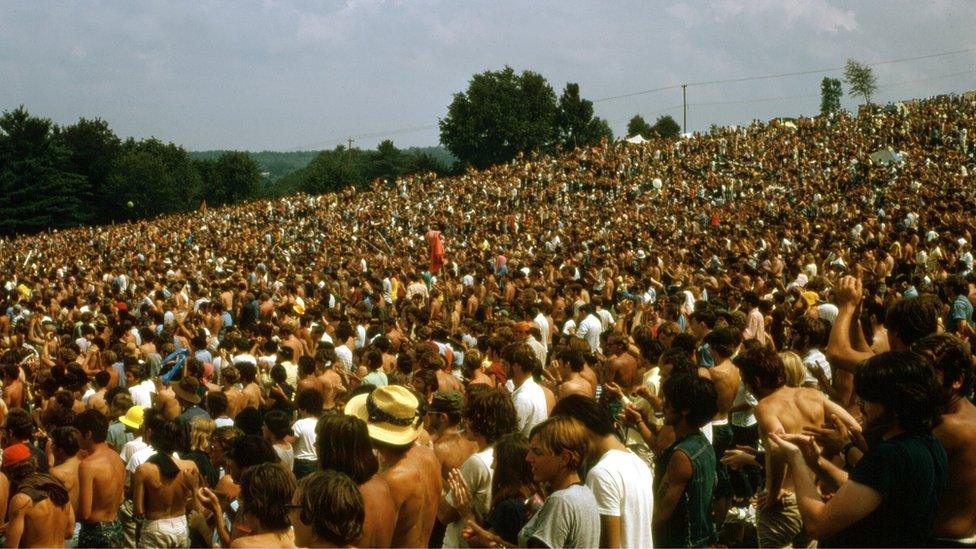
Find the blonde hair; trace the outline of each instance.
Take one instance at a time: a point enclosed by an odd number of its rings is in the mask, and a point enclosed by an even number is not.
[[[799,355],[791,351],[782,351],[779,355],[784,365],[787,379],[787,385],[791,387],[801,387],[806,376],[806,369]]]
[[[203,417],[198,417],[191,422],[190,437],[190,443],[191,451],[197,451],[206,452],[210,446],[210,438],[216,427],[215,422],[211,419]]]
[[[590,440],[589,431],[581,422],[574,418],[566,416],[554,416],[535,426],[530,433],[530,440],[538,436],[538,443],[543,449],[556,455],[566,451],[572,456],[568,465],[571,469],[578,469],[588,454]]]

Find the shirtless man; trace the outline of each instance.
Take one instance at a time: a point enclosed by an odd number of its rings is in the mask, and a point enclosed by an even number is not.
[[[256,380],[257,370],[256,366],[250,363],[241,363],[236,366],[240,375],[240,382],[244,387],[242,394],[244,403],[239,410],[248,407],[260,409],[262,401],[262,391]]]
[[[98,411],[107,416],[109,415],[109,407],[106,401],[106,395],[108,390],[107,386],[110,379],[110,374],[105,370],[101,370],[94,377],[96,392],[88,398],[87,409],[92,409]]]
[[[395,547],[424,547],[429,539],[437,513],[441,490],[440,464],[431,448],[415,443],[423,430],[418,408],[420,404],[412,392],[404,387],[392,385],[376,389],[371,395],[360,395],[350,400],[345,409],[347,414],[354,415],[367,421],[371,440],[379,459],[381,470],[380,476],[389,486],[397,517],[391,544]],[[371,400],[379,415],[368,412],[367,399]],[[370,417],[386,416],[397,422],[393,423],[377,419],[371,421]]]
[[[460,428],[461,414],[464,404],[464,395],[456,390],[445,393],[436,393],[427,412],[425,427],[430,434],[434,452],[441,465],[441,473],[442,479],[446,480],[450,471],[461,466],[477,449],[477,445],[466,437]]]
[[[186,516],[188,499],[192,497],[200,483],[200,476],[196,465],[192,460],[172,459],[172,453],[177,450],[181,429],[175,421],[166,421],[153,431],[152,442],[156,453],[144,463],[138,466],[132,481],[134,516],[148,520],[142,527],[138,543],[142,547],[189,547],[188,530]]]
[[[608,365],[608,381],[615,383],[627,394],[633,393],[643,380],[638,365],[637,358],[630,353],[627,338],[623,335],[615,332],[610,334],[607,339],[607,346],[611,355]]]
[[[58,479],[49,475],[37,473],[37,468],[27,445],[21,443],[8,446],[3,452],[3,472],[19,490],[10,501],[8,509],[9,521],[6,526],[6,547],[64,547],[64,540],[71,537],[74,531],[75,517],[68,492]]]
[[[108,422],[102,414],[94,410],[86,410],[76,418],[75,425],[81,435],[79,446],[89,454],[79,465],[79,506],[78,519],[82,524],[79,540],[79,547],[119,547],[122,543],[122,528],[117,516],[118,510],[122,502],[125,474],[125,467],[119,455],[106,444]]]
[[[343,381],[341,376],[334,367],[336,363],[334,351],[330,346],[320,347],[316,355],[316,363],[318,374],[318,378],[321,383],[323,394],[323,411],[334,411],[336,407],[335,398],[336,393],[343,388]]]
[[[469,454],[457,467],[448,472],[457,480],[461,480],[467,486],[471,496],[472,509],[482,516],[487,516],[491,506],[491,496],[492,471],[494,460],[494,444],[503,435],[515,432],[517,425],[516,411],[511,398],[506,390],[498,388],[475,392],[463,407],[463,416],[466,428],[465,437],[474,445]],[[449,493],[441,497],[437,514],[440,522],[447,525],[443,541],[443,547],[458,547],[464,542],[461,533],[466,522],[455,507],[454,495]]]
[[[970,353],[961,339],[947,334],[934,334],[921,339],[912,346],[913,350],[930,358],[946,399],[946,413],[942,415],[942,421],[933,431],[934,436],[941,442],[947,452],[949,467],[949,482],[940,500],[940,507],[933,529],[931,546],[955,546],[967,544],[976,534],[976,407],[966,396],[972,393],[974,375]]]
[[[62,482],[68,492],[74,515],[78,515],[79,493],[79,468],[81,461],[77,455],[79,450],[78,431],[72,427],[60,427],[53,430],[50,436],[50,446],[56,463],[50,470],[50,474]],[[74,533],[74,526],[72,526],[72,536]]]
[[[3,399],[8,409],[19,408],[23,406],[24,396],[24,387],[23,383],[20,379],[21,370],[19,366],[15,364],[7,364],[4,368],[4,376]]]
[[[244,397],[242,393],[236,386],[240,376],[237,366],[225,366],[221,371],[221,391],[226,395],[228,403],[227,416],[233,419],[244,406]]]
[[[745,351],[736,357],[734,364],[740,371],[745,386],[759,401],[755,413],[766,448],[770,433],[801,434],[805,429],[821,427],[828,419],[841,422],[851,431],[860,431],[860,425],[844,408],[829,399],[819,390],[806,387],[794,388],[786,385],[786,371],[781,359],[775,351],[765,347]],[[810,542],[804,531],[795,496],[787,491],[793,489],[793,481],[785,462],[767,452],[766,457],[766,497],[761,496],[757,525],[760,547],[805,546]]]
[[[304,390],[310,389],[322,394],[324,399],[325,391],[324,383],[319,379],[314,359],[309,356],[302,356],[298,362],[298,372],[299,380],[297,386],[296,394]]]
[[[180,416],[182,409],[173,389],[167,385],[163,385],[157,377],[156,398],[154,404],[157,410],[159,410],[165,419],[173,420]]]
[[[462,391],[464,386],[461,383],[452,373],[452,365],[448,364],[444,356],[433,352],[425,352],[421,360],[423,367],[435,371],[438,381],[438,387],[437,392]]]
[[[732,444],[732,431],[729,422],[729,412],[739,388],[741,374],[731,360],[741,341],[741,334],[734,328],[722,328],[711,331],[704,339],[704,343],[708,344],[715,361],[715,366],[711,368],[699,368],[699,375],[714,382],[717,395],[717,413],[711,424],[712,434],[712,443],[717,457],[721,456]],[[716,528],[721,528],[728,511],[732,494],[731,475],[728,466],[716,460],[717,479],[713,493],[714,501],[713,511],[716,522]]]
[[[579,351],[566,351],[560,356],[559,363],[559,374],[562,380],[557,388],[556,397],[560,400],[572,394],[580,394],[591,398],[595,398],[596,391],[595,386],[582,376],[583,369],[586,365],[584,356]]]

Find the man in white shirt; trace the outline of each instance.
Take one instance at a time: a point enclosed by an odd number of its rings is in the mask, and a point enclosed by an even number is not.
[[[516,411],[518,430],[528,439],[531,429],[549,417],[545,393],[533,378],[533,374],[541,368],[533,350],[527,344],[514,344],[505,348],[502,353],[502,362],[513,385],[512,396]]]
[[[127,379],[128,390],[133,400],[133,404],[148,409],[153,407],[152,395],[156,392],[155,384],[151,380],[147,379],[147,369],[145,363],[127,357],[125,361],[125,367],[126,375],[131,379]]]
[[[540,343],[545,347],[547,351],[551,342],[551,335],[550,326],[548,320],[539,307],[534,305],[530,309],[530,313],[534,311],[535,315],[532,321],[539,329],[542,336]]]
[[[338,361],[344,368],[346,372],[353,372],[353,351],[355,332],[351,325],[346,322],[341,322],[336,329],[336,341],[340,343],[335,349],[335,353]]]
[[[573,417],[585,425],[590,434],[591,450],[588,462],[592,465],[587,474],[585,482],[596,498],[601,524],[600,547],[652,547],[653,477],[649,466],[642,459],[625,447],[615,435],[612,418],[608,410],[593,399],[582,395],[570,395],[559,401],[553,410],[553,415]]]
[[[591,303],[587,303],[580,308],[585,316],[578,326],[575,335],[580,338],[586,341],[592,353],[601,353],[600,337],[603,330],[603,324],[601,320],[595,313],[595,306]]]

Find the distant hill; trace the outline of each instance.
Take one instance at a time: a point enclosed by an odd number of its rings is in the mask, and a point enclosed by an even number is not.
[[[263,180],[264,184],[273,184],[282,178],[307,166],[321,151],[306,151],[286,152],[270,151],[252,152],[246,151],[259,165],[264,176]],[[403,150],[407,153],[426,153],[449,168],[457,159],[450,154],[447,150],[439,146],[429,147],[411,147]],[[213,160],[226,151],[222,150],[212,150],[208,151],[193,151],[189,152],[190,159],[203,160]]]

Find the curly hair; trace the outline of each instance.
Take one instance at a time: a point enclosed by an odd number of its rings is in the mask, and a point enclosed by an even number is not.
[[[939,423],[943,410],[942,399],[932,366],[923,355],[908,351],[889,351],[874,356],[863,363],[857,370],[854,377],[855,391],[860,399],[883,405],[886,412],[890,413],[902,429],[913,434],[928,434]]]
[[[240,497],[244,512],[248,513],[258,520],[263,528],[272,531],[284,531],[290,527],[289,510],[297,484],[294,475],[278,463],[260,463],[244,470],[241,477],[241,486]]]
[[[469,429],[484,437],[490,445],[504,435],[515,432],[518,424],[514,404],[511,397],[505,390],[497,388],[477,392],[469,396],[462,412],[462,418],[468,422]]]
[[[318,538],[339,547],[349,546],[362,535],[365,516],[365,503],[356,483],[343,473],[332,470],[312,472],[298,483],[297,498],[301,506],[300,517],[303,523],[310,525]]]
[[[775,390],[787,384],[787,373],[781,357],[774,350],[764,347],[746,349],[733,359],[733,364],[738,367],[745,381],[753,386],[754,391],[760,387],[769,390]]]
[[[912,345],[912,350],[928,358],[931,362],[935,370],[942,372],[942,389],[951,390],[954,383],[959,382],[961,385],[958,391],[959,396],[967,397],[972,393],[974,373],[971,354],[963,340],[953,334],[944,333],[940,334],[932,334],[917,341]]]

